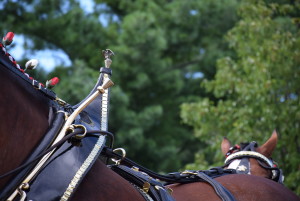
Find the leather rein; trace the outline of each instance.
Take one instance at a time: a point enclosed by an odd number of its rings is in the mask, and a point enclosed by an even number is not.
[[[14,169],[7,172],[1,175],[0,174],[0,179],[4,178],[9,175],[17,173],[23,169],[27,167],[33,163],[40,159],[48,153],[55,149],[59,147],[64,143],[68,141],[71,143],[77,143],[84,137],[82,136],[87,137],[94,136],[98,137],[101,135],[105,135],[111,138],[111,144],[113,143],[114,139],[114,137],[112,133],[107,131],[97,130],[84,131],[84,130],[80,128],[76,128],[74,131],[74,132],[68,134],[56,143],[51,146],[32,159]]]
[[[104,147],[101,154],[109,158],[115,159],[118,163],[126,166],[138,168],[140,171],[144,172],[150,176],[165,182],[167,184],[165,185],[176,183],[189,183],[197,181],[199,181],[200,180],[194,177],[196,171],[192,171],[188,170],[181,172],[173,172],[166,175],[159,174],[142,166],[128,158],[123,154],[123,155],[119,154],[114,150],[108,147]],[[218,168],[212,168],[208,170],[200,170],[200,171],[213,178],[217,177],[221,175],[230,174],[235,174],[236,172],[235,170],[231,169],[224,169],[220,167],[216,167]]]
[[[167,175],[163,175],[159,174],[147,169],[122,155],[115,153],[117,149],[113,150],[112,148],[112,144],[114,140],[114,135],[108,131],[94,130],[85,131],[84,129],[80,128],[76,128],[74,131],[66,135],[59,141],[48,148],[37,156],[31,160],[16,168],[0,176],[0,179],[12,174],[17,173],[26,167],[30,165],[36,161],[40,159],[48,153],[57,148],[67,141],[73,144],[78,143],[84,137],[98,137],[101,135],[105,135],[111,138],[111,145],[104,147],[101,154],[109,158],[114,159],[118,163],[110,168],[115,169],[121,167],[120,162],[126,167],[133,167],[139,169],[137,170],[144,173],[141,174],[147,174],[151,177],[162,181],[164,185],[176,183],[188,183],[200,181],[204,181],[209,183],[215,188],[216,192],[223,200],[228,201],[235,201],[235,200],[231,193],[217,183],[213,178],[228,174],[233,174],[236,172],[232,169],[214,168],[209,170],[193,171],[187,171],[170,173]],[[26,190],[27,186],[25,184],[21,186],[22,190]],[[163,187],[161,185],[161,190]],[[171,198],[168,200],[172,200]]]

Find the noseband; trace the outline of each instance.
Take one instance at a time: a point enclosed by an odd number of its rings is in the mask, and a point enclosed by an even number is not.
[[[252,158],[256,159],[261,167],[268,170],[271,170],[272,174],[271,179],[279,183],[283,183],[284,177],[281,169],[279,169],[272,159],[270,159],[259,153],[255,151],[256,146],[257,148],[257,143],[253,141],[241,149],[242,148],[238,145],[234,145],[236,146],[230,148],[226,155],[226,159],[224,163],[225,163],[223,167],[227,167],[230,169],[236,169],[237,173],[244,174],[251,174],[250,167],[250,163],[249,159]]]

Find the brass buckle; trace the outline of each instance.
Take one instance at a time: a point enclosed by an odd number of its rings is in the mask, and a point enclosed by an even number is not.
[[[198,173],[187,170],[184,171],[180,173],[182,174],[195,175],[199,174]]]
[[[59,105],[64,106],[67,104],[65,101],[57,97],[55,98],[57,99],[55,99]]]
[[[83,139],[86,135],[87,131],[86,127],[80,124],[73,124],[69,126],[68,131],[75,132],[75,129],[77,128],[81,128],[85,131],[84,132],[83,134],[78,134],[73,137],[80,140]]]
[[[112,151],[115,153],[118,151],[121,151],[122,155],[122,158],[118,160],[113,158],[110,159],[114,162],[115,162],[115,165],[120,165],[121,161],[126,157],[126,153],[125,149],[121,148],[117,148]]]
[[[7,201],[11,201],[15,200],[16,196],[20,195],[19,196],[19,201],[25,201],[25,200],[27,196],[26,192],[24,191],[27,190],[28,190],[30,186],[29,185],[28,183],[22,183],[16,190],[7,200]]]
[[[143,185],[143,190],[145,193],[149,193],[148,192],[151,186],[149,182],[145,182]]]
[[[160,186],[156,185],[154,186],[156,190],[161,190],[159,189],[166,190],[171,196],[173,192],[173,189],[170,188],[165,186],[166,187],[162,187]]]

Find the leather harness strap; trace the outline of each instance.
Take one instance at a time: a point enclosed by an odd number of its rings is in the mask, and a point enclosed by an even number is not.
[[[149,189],[151,189],[151,186],[159,186],[158,190],[165,191],[159,196],[154,196],[158,194],[152,192],[152,196],[158,201],[167,201],[171,199],[168,196],[164,187],[166,184],[181,183],[187,183],[203,181],[209,183],[214,189],[219,197],[224,201],[235,201],[234,196],[223,186],[220,183],[213,179],[214,178],[228,174],[236,173],[236,171],[231,169],[213,168],[209,170],[201,171],[188,171],[171,173],[167,175],[158,174],[141,166],[133,161],[114,152],[112,149],[105,147],[101,153],[108,157],[117,159],[123,165],[119,165],[119,164],[111,166],[112,170],[113,170],[122,176],[129,181],[141,187],[141,183],[149,183]],[[160,180],[160,181],[165,182],[164,186],[160,186],[156,183],[151,180],[141,179],[141,175],[146,175],[146,178],[148,177]]]
[[[55,136],[61,128],[64,121],[64,114],[59,112],[55,112],[55,114],[49,130],[47,132],[44,137],[41,141],[39,145],[37,146],[33,152],[25,162],[24,164],[20,166],[15,169],[1,175],[0,174],[0,179],[12,174],[17,173],[19,174],[15,175],[14,176],[10,181],[0,192],[0,201],[1,199],[6,197],[10,194],[12,193],[13,189],[17,188],[17,187],[24,178],[33,167],[35,161],[36,161],[43,155],[42,152],[45,153],[47,148],[48,148],[49,142],[51,142]]]
[[[121,159],[120,163],[129,167],[135,167],[139,168],[139,170],[146,173],[150,176],[165,182],[168,184],[179,183],[187,183],[194,182],[198,180],[200,180],[193,177],[191,176],[194,175],[190,173],[195,171],[174,172],[167,175],[162,175],[152,171],[140,165],[126,157],[114,152],[111,148],[107,147],[104,147],[102,151],[102,155],[103,155],[110,158]],[[213,178],[219,177],[220,176],[231,174],[235,174],[236,170],[229,169],[225,169],[218,167],[220,168],[212,168],[208,170],[200,170],[200,171]]]
[[[234,196],[222,185],[218,182],[205,174],[202,172],[198,172],[196,176],[202,179],[206,182],[210,184],[214,189],[217,194],[222,200],[223,201],[234,201],[236,200]]]
[[[149,193],[151,197],[153,197],[155,201],[175,201],[167,190],[162,183],[155,179],[151,177],[147,174],[138,170],[139,169],[130,168],[126,166],[122,165],[113,165],[109,167],[121,176],[128,181],[136,185],[140,188],[146,193]]]
[[[12,170],[1,175],[0,174],[0,179],[4,178],[5,177],[18,172],[30,165],[54,149],[60,146],[64,143],[69,140],[74,136],[82,134],[84,132],[80,129],[75,129],[75,131],[67,135],[58,142],[52,146],[42,152],[34,158],[29,161]],[[97,130],[93,130],[91,131],[87,131],[87,136],[91,135],[98,136],[94,134],[96,133],[99,133],[103,135],[112,135],[110,132]]]

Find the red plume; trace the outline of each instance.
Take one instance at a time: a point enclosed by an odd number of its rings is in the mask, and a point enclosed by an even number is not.
[[[46,82],[46,87],[48,88],[52,88],[57,84],[59,83],[59,78],[57,77],[55,77],[51,79]]]
[[[9,45],[13,42],[14,34],[13,32],[8,32],[5,37],[4,37],[2,41],[4,45],[4,46],[8,46]]]

